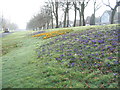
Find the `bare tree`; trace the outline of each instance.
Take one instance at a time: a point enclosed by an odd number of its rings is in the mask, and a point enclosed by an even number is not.
[[[90,25],[95,25],[95,20],[94,22],[95,18],[94,14],[92,14],[90,18]]]
[[[51,26],[53,30],[53,17],[52,6],[50,4],[51,8],[50,6],[51,12]]]
[[[18,28],[17,24],[8,22],[6,24],[6,28],[8,28],[10,30],[14,30],[18,29]]]
[[[110,1],[109,0],[107,1],[108,3],[107,4],[103,2],[103,0],[102,1],[104,5],[105,5],[110,8],[112,12],[111,14],[111,18],[110,21],[111,19],[110,23],[113,24],[114,20],[115,13],[118,6],[120,6],[120,1],[117,1],[115,6],[113,8],[110,4]]]
[[[79,12],[79,26],[81,26],[81,2],[77,2],[79,3],[79,7],[77,9]]]
[[[52,27],[53,29],[53,14],[55,13],[56,16],[56,12],[54,10],[57,8],[53,7],[56,5],[52,3],[57,3],[55,2],[45,2],[45,4],[42,8],[40,12],[32,18],[31,19],[27,24],[27,28],[34,29],[35,30],[39,28],[39,29],[43,28],[41,29],[48,29]],[[58,19],[58,14],[57,17]]]
[[[64,23],[63,27],[66,27],[66,11],[67,11],[65,7],[64,16]]]
[[[81,12],[82,22],[82,26],[85,26],[85,22],[84,13],[85,9],[87,6],[90,0],[83,0],[81,4]]]
[[[77,9],[77,5],[76,1],[74,2],[73,2],[75,14],[74,22],[73,27],[77,26],[76,25],[76,19],[77,11],[76,7]]]
[[[62,25],[62,18],[64,15],[63,23],[63,27],[66,27],[66,20],[67,12],[66,14],[67,8],[66,10],[67,3],[65,2],[59,2],[60,7],[58,8],[61,8],[63,12],[63,15],[61,17],[60,25]]]
[[[58,4],[59,4],[57,0],[55,0],[55,11],[56,15],[55,13],[56,21],[56,28],[60,27],[58,25]]]
[[[61,2],[62,6],[61,4],[62,8],[63,12],[64,10],[64,20],[63,23],[64,21],[63,27],[68,27],[69,25],[69,9],[70,11],[71,7],[69,7],[71,2],[68,1],[68,0],[65,2]]]
[[[42,7],[41,11],[30,20],[27,25],[27,28],[36,30],[39,29],[40,31],[41,28],[46,29],[50,28],[49,27],[50,22],[52,19],[51,20],[51,15],[52,11],[49,3],[47,3]]]
[[[93,19],[92,18],[93,22],[92,25],[95,25],[95,14],[97,10],[101,7],[101,4],[100,3],[96,4],[96,0],[93,0],[94,6],[94,8]]]
[[[79,22],[79,26],[85,26],[85,22],[84,15],[85,8],[86,8],[90,0],[81,0],[83,1],[78,0],[78,4],[79,4],[76,8],[79,12],[79,19],[80,17]]]
[[[37,29],[39,28],[40,30],[43,26],[45,29],[45,25],[49,23],[50,19],[50,15],[49,17],[45,12],[40,12],[42,13],[39,13],[32,18],[31,19],[27,24],[27,28],[30,29],[38,30]]]
[[[49,3],[46,3],[46,6],[45,4],[42,10],[44,10],[44,15],[43,13],[46,23],[45,21],[46,25],[47,30],[49,27],[50,21],[54,19],[53,18],[51,14],[52,14],[52,10]],[[53,24],[53,21],[52,22]]]
[[[59,4],[58,0],[53,1],[54,0],[50,0],[52,1],[49,1],[51,3],[52,7],[53,10],[52,10],[55,17],[56,23],[56,28],[60,27],[59,26],[58,21],[59,23],[58,18],[58,10],[59,6],[58,8]]]
[[[2,17],[0,17],[0,28],[2,31],[2,28],[4,32],[9,32],[8,29],[10,30],[14,30],[19,28],[18,27],[17,24],[16,24],[12,22],[8,19],[4,18],[2,14]]]
[[[66,10],[67,16],[67,28],[69,25],[69,13],[70,7],[69,7],[71,2],[68,2],[68,0],[67,1],[67,6]]]
[[[54,10],[53,12],[54,8],[54,5],[52,3],[52,0],[51,1],[49,0],[47,1],[49,2],[45,2],[48,4],[50,11],[50,16],[51,20],[50,18],[51,23],[49,24],[51,24],[51,28],[53,28],[53,21],[54,17],[53,19],[53,14]]]

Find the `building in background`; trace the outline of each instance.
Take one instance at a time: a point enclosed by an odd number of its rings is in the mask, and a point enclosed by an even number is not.
[[[107,10],[100,16],[95,18],[95,25],[105,25],[110,24],[111,20],[111,15],[112,11],[111,10]],[[120,11],[118,12],[116,12],[114,18],[114,24],[116,24],[120,23]],[[89,15],[86,19],[86,26],[91,25],[91,22],[90,21],[92,16],[90,17]]]
[[[106,10],[102,15],[100,19],[100,23],[103,25],[106,24],[110,24],[111,19],[111,15],[112,11],[110,10]],[[120,12],[116,12],[114,18],[114,22],[113,20],[114,24],[120,23]]]
[[[111,11],[110,10],[106,10],[102,15],[100,19],[102,25],[106,24],[110,24],[110,19],[111,21],[110,17],[111,19]]]
[[[88,16],[85,21],[86,22],[86,26],[89,26],[90,24],[90,18],[92,17]]]

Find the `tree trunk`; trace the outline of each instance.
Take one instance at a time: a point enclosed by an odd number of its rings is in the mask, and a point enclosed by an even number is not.
[[[49,22],[47,22],[47,29],[49,29]]]
[[[67,2],[67,10],[66,8],[67,12],[66,10],[67,14],[67,28],[69,25],[69,2]]]
[[[56,28],[59,28],[58,23],[58,2],[55,2],[56,12]]]
[[[66,27],[66,10],[65,8],[64,17],[64,26],[62,27]]]
[[[79,8],[77,9],[79,12],[79,26],[81,26],[81,2],[79,2]]]
[[[114,8],[113,10],[112,8],[111,20],[111,24],[115,23],[114,22],[114,18],[116,10],[118,6],[117,4]]]
[[[51,25],[52,29],[53,29],[53,16],[51,11],[51,23],[52,27]]]
[[[93,25],[95,25],[95,1],[94,3],[94,9],[93,20]]]
[[[85,25],[84,12],[85,6],[84,1],[81,5],[81,12],[82,22],[82,26],[86,26]]]
[[[67,27],[69,27],[69,11],[67,14]]]
[[[79,26],[81,26],[81,16],[80,7],[79,10]]]
[[[109,3],[109,5],[104,4],[109,7],[110,7],[112,11],[111,16],[110,23],[113,24],[114,22],[114,17],[117,7],[120,6],[120,1],[117,1],[115,6],[116,7],[112,8]]]
[[[51,26],[53,30],[53,15],[51,10],[51,18],[50,22],[51,20]]]
[[[75,15],[73,27],[77,26],[76,25],[76,17],[77,13],[76,6],[76,2],[72,3],[74,4],[74,7]]]
[[[83,26],[85,26],[85,22],[84,15],[83,13]]]

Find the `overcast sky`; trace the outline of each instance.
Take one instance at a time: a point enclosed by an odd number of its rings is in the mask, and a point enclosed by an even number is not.
[[[6,18],[10,20],[12,22],[16,23],[19,27],[20,29],[24,29],[26,28],[26,24],[30,19],[33,15],[37,14],[40,10],[40,8],[43,4],[44,6],[44,1],[48,1],[46,0],[0,0],[0,15],[2,15],[2,12],[5,19]],[[93,3],[92,1],[94,0],[90,0],[90,2],[86,8],[85,11],[85,19],[88,15],[89,17],[93,12]],[[102,6],[96,13],[96,15],[97,17],[102,15],[102,14],[105,10],[109,10],[111,9],[105,6]],[[70,19],[73,20],[74,20],[74,13],[72,12],[70,12]],[[116,1],[117,0],[110,0],[112,6],[114,6]],[[102,0],[97,0],[97,2],[101,1]],[[106,1],[108,0],[104,0],[102,1]]]

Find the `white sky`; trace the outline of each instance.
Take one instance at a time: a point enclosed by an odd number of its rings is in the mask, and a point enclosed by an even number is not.
[[[40,11],[40,7],[45,3],[43,2],[48,0],[0,0],[0,17],[2,14],[3,13],[4,18],[6,18],[10,20],[12,22],[16,23],[19,27],[20,29],[24,29],[26,28],[26,24],[34,14],[38,13]],[[92,1],[94,0],[90,0],[90,4],[89,2],[88,7],[86,7],[85,12],[85,19],[87,16],[91,16],[91,15],[93,12],[93,5]],[[105,10],[109,10],[111,9],[105,6],[102,6],[96,13],[96,15],[97,17],[101,15],[102,15],[102,14]],[[70,20],[74,20],[74,12],[70,12]],[[112,6],[114,6],[116,1],[117,0],[110,0]],[[97,0],[97,2],[100,1],[102,0]],[[102,1],[106,1],[108,0],[104,0]]]

